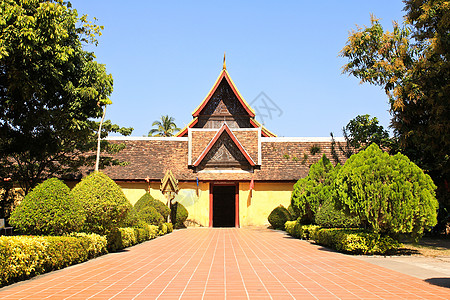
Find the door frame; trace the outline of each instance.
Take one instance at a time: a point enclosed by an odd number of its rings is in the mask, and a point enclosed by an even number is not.
[[[215,182],[210,182],[209,191],[209,227],[213,227],[213,192],[214,186],[235,186],[235,227],[238,228],[240,227],[239,216],[239,182],[222,182],[219,181]]]

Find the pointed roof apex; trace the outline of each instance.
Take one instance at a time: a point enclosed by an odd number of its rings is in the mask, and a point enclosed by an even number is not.
[[[250,117],[254,118],[255,116],[255,112],[244,99],[241,95],[237,89],[237,88],[229,75],[227,70],[223,69],[220,74],[215,83],[205,98],[195,110],[193,111],[192,116],[197,118],[201,111],[206,105],[211,98],[218,87],[222,80],[222,79],[226,80],[233,91],[233,92],[237,98],[249,115]]]
[[[223,65],[223,70],[226,70],[226,55],[225,57],[226,53],[224,51]]]

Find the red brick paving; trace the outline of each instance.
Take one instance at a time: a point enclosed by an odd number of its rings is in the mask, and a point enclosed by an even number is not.
[[[450,289],[433,285],[416,278],[383,268],[348,256],[333,252],[316,245],[289,237],[280,232],[263,229],[216,229],[199,228],[181,230],[145,243],[74,266],[0,289],[0,299],[212,299],[216,300],[223,299],[450,299]]]

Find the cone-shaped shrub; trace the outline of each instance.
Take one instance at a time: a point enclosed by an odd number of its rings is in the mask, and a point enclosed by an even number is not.
[[[174,228],[185,228],[184,222],[185,222],[188,217],[188,211],[181,203],[177,202],[176,203],[172,205],[173,210],[171,213],[171,221],[173,225]]]
[[[153,207],[161,214],[163,218],[167,221],[167,218],[170,213],[170,209],[164,203],[159,200],[154,198],[147,192],[135,203],[134,207],[136,211],[137,212],[138,212],[147,207]]]
[[[80,200],[86,215],[86,221],[83,231],[95,233],[102,235],[108,235],[117,228],[121,226],[126,217],[128,212],[131,208],[130,202],[128,201],[120,187],[111,179],[106,175],[100,172],[94,172],[80,181],[71,191],[71,198]]]
[[[78,199],[70,199],[69,195],[70,189],[61,181],[55,178],[51,178],[36,186],[23,200],[12,213],[9,221],[11,225],[15,227],[25,234],[40,235],[61,235],[79,230],[82,225],[85,218],[81,204]]]
[[[142,209],[137,213],[138,219],[143,221],[150,225],[154,225],[158,226],[164,223],[165,220],[164,220],[162,215],[155,208],[151,206],[147,206]]]
[[[346,162],[337,175],[335,183],[337,192],[336,201],[348,211],[356,214],[367,228],[375,232],[391,234],[402,233],[410,233],[415,237],[420,236],[425,228],[435,226],[438,204],[435,195],[435,186],[431,178],[405,156],[401,154],[390,156],[379,148],[376,144],[372,144],[365,150],[351,156]]]

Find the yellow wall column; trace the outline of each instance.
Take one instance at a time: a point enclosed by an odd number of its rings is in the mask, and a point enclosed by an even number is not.
[[[239,205],[240,225],[241,227],[250,226],[268,226],[269,224],[267,218],[271,211],[277,206],[282,205],[287,208],[290,203],[290,199],[294,183],[277,183],[255,182],[253,191],[250,193],[249,188],[250,182],[241,182],[239,185]]]

